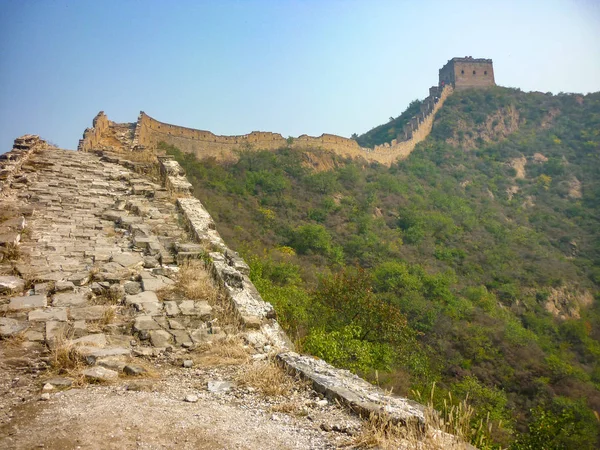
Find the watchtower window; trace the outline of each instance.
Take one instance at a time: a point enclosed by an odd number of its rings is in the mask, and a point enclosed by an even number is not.
[[[487,75],[487,71],[484,71],[484,75]]]
[[[461,70],[461,74],[464,75],[464,70]]]
[[[474,69],[473,71],[473,75],[476,75],[476,71]]]

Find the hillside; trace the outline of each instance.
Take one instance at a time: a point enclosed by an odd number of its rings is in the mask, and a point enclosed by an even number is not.
[[[380,145],[391,142],[392,140],[397,138],[398,134],[403,132],[403,128],[410,120],[410,119],[420,112],[421,100],[414,100],[402,114],[396,118],[391,117],[389,122],[378,126],[367,132],[357,137],[356,140],[361,147],[372,148],[376,145]]]
[[[276,151],[242,152],[237,163],[221,164],[210,158],[200,162],[168,145],[161,146],[183,164],[198,196],[214,218],[224,240],[251,260],[252,278],[264,298],[275,306],[282,324],[303,350],[355,371],[400,394],[429,396],[435,382],[434,400],[442,411],[449,391],[454,403],[467,397],[476,410],[472,422],[477,430],[471,438],[482,448],[594,448],[600,443],[597,414],[600,409],[600,309],[597,302],[600,283],[600,245],[598,237],[600,210],[600,93],[581,95],[526,93],[511,89],[497,88],[452,94],[437,115],[431,135],[405,160],[389,167],[347,160],[323,151],[282,148]],[[376,144],[397,125],[394,121],[360,137],[363,145]],[[331,161],[331,171],[313,172],[306,162],[321,158]]]

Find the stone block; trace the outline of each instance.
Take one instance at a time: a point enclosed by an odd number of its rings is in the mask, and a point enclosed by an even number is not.
[[[144,291],[157,291],[174,283],[170,278],[160,276],[157,278],[142,279],[142,284]]]
[[[117,263],[124,267],[128,268],[143,264],[143,258],[137,253],[128,253],[122,252],[124,253],[113,254],[112,261]]]
[[[166,331],[162,330],[154,330],[149,332],[150,334],[150,340],[153,346],[159,348],[164,348],[171,345],[172,339],[171,334]]]
[[[133,327],[134,331],[141,332],[139,331],[144,331],[157,330],[161,329],[160,325],[149,315],[140,315],[135,318]]]
[[[82,346],[92,346],[102,348],[106,346],[108,342],[105,335],[101,333],[96,334],[92,334],[85,336],[79,338],[71,341],[73,345]]]
[[[100,305],[94,305],[94,306],[70,308],[70,316],[72,320],[99,320],[103,319],[105,314],[108,307]]]
[[[25,283],[21,278],[13,276],[0,276],[0,294],[7,294],[22,292],[24,289]]]
[[[176,316],[180,314],[180,310],[176,302],[174,301],[165,301],[164,304],[165,311],[168,316]]]
[[[96,367],[85,369],[82,373],[85,377],[93,381],[97,381],[104,382],[114,381],[118,379],[118,372],[113,370],[107,369],[101,366],[96,366]]]
[[[52,303],[53,307],[84,306],[87,302],[87,293],[79,292],[66,292],[55,294]]]
[[[10,302],[8,307],[9,311],[15,311],[29,309],[45,307],[47,306],[47,299],[45,295],[35,295],[31,296],[14,297],[10,299]]]
[[[28,316],[28,320],[31,322],[52,320],[53,321],[59,321],[64,322],[68,320],[66,308],[54,308],[50,307],[52,308],[40,309],[29,312]]]
[[[0,337],[5,338],[11,337],[19,333],[27,328],[27,323],[10,318],[0,317]]]

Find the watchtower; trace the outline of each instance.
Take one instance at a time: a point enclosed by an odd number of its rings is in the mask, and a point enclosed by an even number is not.
[[[471,88],[484,88],[496,85],[494,78],[493,64],[491,59],[475,58],[469,56],[463,58],[455,57],[448,61],[439,71],[439,82],[440,86],[451,85],[456,90]]]

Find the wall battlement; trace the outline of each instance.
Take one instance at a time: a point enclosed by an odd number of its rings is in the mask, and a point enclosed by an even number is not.
[[[193,153],[199,158],[214,157],[220,160],[233,160],[237,159],[236,151],[249,146],[255,149],[273,150],[288,145],[292,147],[308,147],[329,149],[343,156],[355,157],[365,153],[365,149],[363,149],[353,140],[329,134],[324,134],[318,137],[303,135],[293,139],[291,144],[279,133],[255,131],[245,135],[229,136],[220,136],[208,131],[182,127],[157,121],[142,111],[139,115],[134,134],[133,147],[155,147],[162,141],[175,146],[187,153]]]
[[[494,77],[493,63],[491,59],[466,57],[462,58],[455,57],[448,61],[439,71],[439,86],[450,85],[457,90],[473,88],[482,88],[494,86],[496,85]]]
[[[406,158],[414,149],[417,144],[425,139],[431,131],[436,113],[442,106],[446,98],[455,90],[477,87],[495,86],[492,59],[466,57],[451,59],[439,72],[439,85],[430,88],[429,95],[422,103],[420,113],[413,117],[405,126],[402,132],[391,142],[376,146],[372,149],[362,147],[354,140],[331,134],[323,134],[317,137],[302,135],[296,138],[286,139],[279,133],[256,131],[244,135],[228,136],[217,135],[207,130],[194,129],[161,122],[141,111],[136,124],[117,124],[110,122],[102,110],[93,120],[93,127],[86,129],[78,147],[79,151],[88,151],[111,146],[116,140],[120,142],[119,147],[134,150],[145,148],[155,149],[161,141],[174,146],[184,152],[194,154],[198,159],[213,157],[220,161],[235,161],[238,157],[238,152],[245,149],[264,150],[274,150],[287,146],[294,148],[319,148],[331,151],[343,157],[361,158],[367,161],[390,165],[399,158]],[[133,135],[125,138],[123,132],[117,133],[117,128],[122,128],[130,125],[133,129]]]

